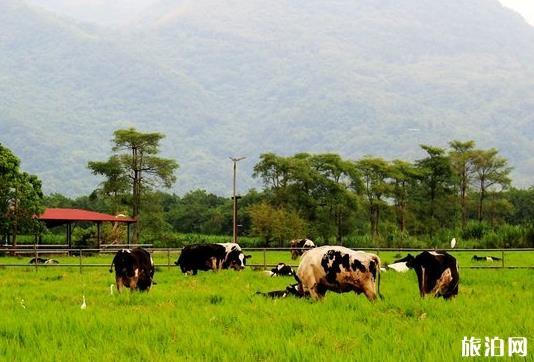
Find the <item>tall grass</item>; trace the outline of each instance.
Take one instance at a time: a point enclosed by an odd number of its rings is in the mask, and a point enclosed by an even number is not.
[[[448,361],[461,359],[461,339],[465,336],[483,337],[488,336],[526,336],[531,344],[534,330],[533,306],[534,270],[461,270],[460,295],[452,301],[419,298],[415,274],[386,272],[382,276],[382,290],[386,300],[370,303],[361,295],[328,293],[323,301],[315,302],[290,298],[274,300],[255,295],[255,291],[267,291],[281,289],[293,282],[291,278],[270,278],[266,274],[248,269],[242,272],[224,271],[218,273],[204,272],[194,277],[181,275],[177,269],[157,268],[156,277],[157,283],[149,293],[126,293],[110,295],[109,285],[114,282],[112,275],[104,268],[86,269],[80,274],[77,268],[0,268],[0,308],[3,312],[0,327],[0,354],[3,360],[98,361],[121,360],[156,361],[177,360],[234,361],[238,359],[246,361],[358,360],[411,361]],[[82,294],[86,296],[87,310],[81,310]]]

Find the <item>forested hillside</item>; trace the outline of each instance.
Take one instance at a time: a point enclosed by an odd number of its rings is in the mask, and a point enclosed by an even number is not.
[[[231,189],[231,164],[227,156],[248,155],[241,165],[238,182],[242,189],[257,185],[250,174],[261,153],[334,152],[355,160],[366,154],[414,160],[421,157],[420,143],[444,146],[452,139],[473,139],[482,147],[497,147],[515,169],[511,176],[516,186],[531,186],[534,163],[534,29],[495,0],[407,1],[299,1],[266,3],[258,0],[222,1],[159,0],[134,23],[114,30],[68,20],[19,0],[1,0],[0,11],[0,140],[21,157],[24,169],[41,177],[45,192],[57,191],[71,195],[91,192],[100,181],[86,169],[87,161],[105,158],[110,149],[113,129],[130,126],[166,134],[161,153],[180,162],[176,192],[199,188],[226,195]]]

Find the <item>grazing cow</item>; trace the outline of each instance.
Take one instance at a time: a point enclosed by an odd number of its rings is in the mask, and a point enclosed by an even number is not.
[[[495,261],[499,261],[503,259],[497,257],[491,256],[479,256],[475,255],[472,257],[472,261],[491,261],[489,262]]]
[[[431,294],[436,297],[442,296],[446,299],[456,296],[458,292],[459,277],[458,266],[456,259],[445,251],[425,251],[414,257],[409,254],[404,258],[396,261],[395,264],[404,262],[407,267],[415,270],[417,275],[420,294],[422,298],[427,294]]]
[[[43,258],[37,257],[38,258],[33,257],[29,262],[29,264],[58,264],[60,263],[56,260],[47,258]]]
[[[115,266],[116,285],[119,293],[123,287],[129,288],[132,290],[138,289],[142,291],[148,290],[152,287],[155,269],[153,260],[149,252],[139,247],[131,250],[129,249],[123,249],[118,251],[115,255],[110,267],[110,273],[113,272],[113,266]]]
[[[376,300],[377,294],[381,296],[379,291],[380,281],[380,260],[377,255],[360,251],[356,251],[340,246],[321,246],[307,251],[303,256],[297,271],[296,278],[299,282],[299,287],[303,294],[309,294],[314,299],[321,299],[325,294],[329,290],[339,293],[353,291],[358,294],[363,293],[371,301]]]
[[[290,241],[291,252],[291,256],[293,260],[297,259],[300,256],[308,249],[310,249],[315,247],[315,245],[312,240],[306,239],[296,239]]]
[[[229,269],[240,270],[246,267],[246,259],[250,258],[250,255],[244,255],[239,245],[235,243],[218,243],[216,244],[195,244],[184,247],[178,259],[175,264],[180,266],[182,272],[196,275],[198,270],[211,270],[216,271],[222,269]]]
[[[289,276],[294,275],[294,270],[290,267],[292,266],[287,265],[284,263],[279,263],[278,265],[269,272],[271,277],[276,276]]]

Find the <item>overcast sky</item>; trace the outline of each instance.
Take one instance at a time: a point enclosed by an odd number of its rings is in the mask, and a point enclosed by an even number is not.
[[[27,1],[75,18],[84,21],[94,22],[103,25],[115,25],[124,24],[132,20],[138,15],[147,7],[157,1],[155,0],[57,0],[27,0]],[[521,14],[527,22],[534,26],[534,0],[499,0],[503,5],[512,9]]]
[[[534,0],[499,0],[503,5],[512,9],[520,13],[530,24],[534,26]]]

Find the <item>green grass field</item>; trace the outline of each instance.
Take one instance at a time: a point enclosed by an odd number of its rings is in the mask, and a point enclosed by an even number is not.
[[[114,283],[114,276],[107,271],[108,267],[84,268],[82,273],[75,267],[8,267],[0,267],[0,360],[97,361],[133,360],[138,361],[198,360],[213,361],[298,361],[303,360],[326,361],[448,361],[461,360],[461,341],[464,336],[481,338],[498,336],[505,339],[515,336],[527,337],[530,345],[527,361],[534,359],[534,270],[485,270],[461,269],[460,295],[452,301],[419,298],[415,273],[400,274],[389,271],[382,274],[381,290],[386,300],[370,303],[363,295],[327,293],[326,298],[319,302],[290,298],[274,300],[255,295],[255,291],[268,291],[280,289],[293,282],[292,278],[270,278],[265,273],[248,269],[243,271],[200,272],[196,277],[182,275],[176,267],[160,266],[155,277],[157,283],[149,293],[126,293],[110,295],[110,284]],[[518,262],[534,265],[534,253],[509,255]],[[289,253],[267,253],[268,262],[289,261]],[[112,260],[110,255],[84,258],[83,263],[91,262],[107,264]],[[30,258],[2,257],[0,263],[20,263]],[[458,254],[460,265],[468,264],[472,253]],[[167,253],[155,254],[156,263],[167,264]],[[57,257],[61,263],[78,263],[77,257]],[[252,258],[258,263],[263,263],[263,255],[257,251]],[[395,255],[381,254],[383,261],[392,261]],[[87,309],[81,311],[82,295],[86,297]],[[171,255],[172,263],[177,255]]]

